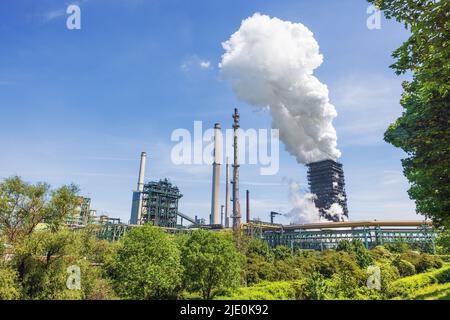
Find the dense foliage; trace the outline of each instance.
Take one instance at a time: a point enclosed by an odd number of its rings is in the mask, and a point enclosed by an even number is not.
[[[93,225],[80,230],[71,230],[64,225],[64,218],[72,212],[78,188],[70,186],[51,191],[45,184],[30,185],[17,178],[11,178],[0,184],[0,217],[0,299],[233,299],[432,299],[448,298],[449,267],[448,230],[442,230],[437,241],[438,255],[430,254],[428,248],[421,251],[400,240],[368,250],[362,241],[341,241],[335,250],[316,251],[310,250],[299,250],[283,246],[272,248],[263,240],[242,236],[238,247],[231,232],[199,230],[171,235],[159,228],[148,225],[132,229],[116,243],[99,240],[95,237],[97,227]],[[380,287],[368,289],[370,270],[376,267],[380,270]],[[79,278],[74,278],[74,267],[79,271]]]
[[[126,234],[122,241],[122,244],[115,255],[111,270],[111,275],[114,280],[114,287],[120,296],[127,299],[154,299],[175,298],[181,284],[181,275],[182,271],[180,261],[180,253],[178,248],[169,235],[160,229],[147,225],[140,228],[136,228]]]
[[[215,291],[226,288],[233,288],[239,286],[240,262],[240,257],[230,233],[216,233],[203,230],[196,230],[184,244],[181,255],[182,263],[184,270],[184,285],[188,290],[201,291],[203,299],[210,299]]]
[[[385,140],[395,146],[403,149],[409,156],[402,161],[405,175],[412,185],[408,192],[410,197],[415,200],[417,212],[431,218],[435,224],[450,227],[450,114],[449,110],[450,98],[450,5],[450,1],[420,0],[367,0],[378,6],[385,14],[386,18],[393,18],[402,23],[410,30],[411,34],[408,40],[392,53],[396,61],[391,67],[399,74],[412,72],[412,80],[403,83],[404,91],[400,102],[404,109],[403,115],[389,127],[385,134]]]

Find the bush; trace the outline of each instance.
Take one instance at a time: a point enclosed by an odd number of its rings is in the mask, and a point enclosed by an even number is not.
[[[450,265],[445,267],[437,270],[435,270],[425,273],[403,278],[393,282],[392,285],[387,293],[389,297],[393,298],[394,297],[400,298],[407,299],[411,298],[419,289],[426,287],[433,284],[439,284],[445,283],[450,281]]]
[[[413,264],[417,272],[417,273],[421,273],[433,268],[438,268],[442,267],[443,263],[441,259],[437,256],[431,255],[424,253],[420,253],[412,251],[404,253],[399,257],[403,260],[405,260]]]
[[[434,284],[418,290],[409,298],[416,300],[450,300],[450,283],[446,283],[442,284]]]
[[[0,266],[0,300],[14,300],[19,299],[21,294],[20,287],[18,283],[17,274],[15,271],[9,268]]]
[[[112,275],[113,285],[119,295],[126,299],[150,299],[175,298],[181,284],[181,278],[182,270],[180,262],[180,252],[172,237],[161,229],[147,225],[133,229],[128,232],[122,240],[122,245],[117,251],[112,268]]]
[[[413,264],[408,261],[397,258],[393,263],[394,265],[398,270],[401,276],[404,277],[414,275],[416,272],[415,266]]]
[[[272,281],[276,278],[275,273],[276,275],[277,271],[273,263],[266,261],[263,257],[259,256],[248,257],[245,266],[244,273],[247,285],[250,286],[258,283],[265,280]]]
[[[290,248],[286,246],[282,245],[281,245],[279,246],[278,246],[273,249],[274,255],[276,260],[284,260],[292,256],[292,253]]]
[[[302,281],[294,281],[290,282],[284,281],[279,282],[263,282],[257,285],[249,287],[241,288],[225,296],[217,296],[216,299],[219,300],[290,300],[301,299],[303,298],[304,282]]]
[[[398,241],[387,243],[384,245],[386,249],[390,251],[392,253],[403,253],[408,251],[411,250],[410,245],[404,241],[398,240]]]
[[[394,255],[388,250],[383,246],[376,246],[375,248],[369,251],[369,253],[375,261],[376,260],[392,260],[394,257]]]

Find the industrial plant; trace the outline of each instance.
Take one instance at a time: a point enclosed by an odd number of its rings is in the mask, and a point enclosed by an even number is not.
[[[233,159],[230,172],[230,165],[227,158],[225,165],[221,166],[222,153],[221,126],[218,122],[214,127],[214,148],[211,179],[211,209],[208,213],[209,219],[199,218],[199,212],[192,216],[180,212],[179,203],[183,197],[181,190],[176,186],[175,182],[163,177],[156,181],[144,181],[148,154],[142,151],[136,190],[132,192],[131,211],[129,223],[124,223],[117,219],[104,216],[97,217],[95,211],[90,210],[90,198],[80,198],[79,215],[70,223],[75,227],[82,227],[88,224],[99,224],[98,237],[114,241],[119,239],[129,230],[145,224],[149,224],[162,228],[170,233],[187,232],[200,228],[212,230],[230,229],[238,236],[244,234],[262,239],[272,246],[285,245],[294,248],[322,250],[336,247],[341,240],[359,239],[369,248],[401,239],[408,242],[424,244],[433,246],[436,235],[430,221],[351,221],[349,218],[343,168],[342,164],[330,159],[307,163],[310,192],[314,194],[313,201],[319,212],[318,222],[302,224],[291,224],[285,225],[276,223],[277,217],[285,214],[273,211],[268,212],[269,222],[251,218],[250,189],[245,191],[245,221],[242,221],[239,184],[239,174],[240,166],[238,160],[239,151],[238,144],[240,113],[235,109],[232,115],[233,141]],[[220,178],[222,166],[225,170],[225,197],[221,200],[221,187]]]

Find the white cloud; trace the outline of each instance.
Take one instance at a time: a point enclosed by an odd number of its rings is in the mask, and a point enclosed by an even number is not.
[[[396,76],[389,77],[383,75],[373,74],[365,75],[352,75],[339,81],[331,86],[330,92],[339,114],[335,122],[336,127],[339,137],[339,144],[347,146],[352,145],[374,145],[383,143],[383,135],[389,124],[401,115],[402,109],[399,103],[402,91],[401,82],[403,80]]]
[[[200,62],[200,67],[204,69],[206,69],[210,68],[211,64],[211,62],[207,60],[203,60],[201,61]]]
[[[67,13],[65,13],[65,10],[61,9],[54,9],[56,10],[51,10],[45,13],[44,16],[44,20],[47,22],[51,21],[55,19],[63,16]]]
[[[209,60],[201,58],[200,57],[196,55],[192,55],[184,60],[180,66],[180,68],[183,72],[187,72],[192,71],[196,69],[206,70],[212,68],[211,62]]]

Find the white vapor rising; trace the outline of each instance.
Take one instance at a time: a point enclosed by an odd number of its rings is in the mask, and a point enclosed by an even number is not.
[[[280,138],[284,143],[288,152],[295,156],[299,163],[308,163],[328,159],[336,160],[341,154],[337,147],[337,135],[332,123],[337,114],[333,105],[329,103],[327,86],[323,84],[313,75],[313,71],[323,63],[323,57],[319,52],[319,47],[311,31],[302,24],[285,21],[257,13],[243,21],[238,31],[222,44],[225,52],[219,65],[223,77],[229,81],[238,98],[252,105],[264,108],[269,106],[272,118],[272,127],[280,130]]]
[[[319,222],[320,218],[318,209],[315,205],[314,200],[316,196],[311,193],[300,194],[300,186],[298,183],[291,181],[289,184],[289,194],[290,200],[293,205],[293,209],[288,213],[285,216],[290,219],[291,222],[297,224]]]
[[[347,218],[344,214],[344,210],[342,206],[338,203],[333,203],[330,207],[329,209],[325,210],[326,213],[335,220],[331,220],[334,221],[343,221],[347,220]]]

